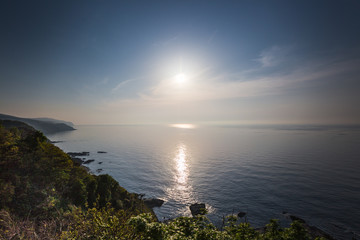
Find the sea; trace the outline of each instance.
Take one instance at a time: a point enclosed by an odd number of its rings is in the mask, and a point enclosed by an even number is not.
[[[208,210],[208,218],[219,227],[222,223],[224,216],[246,211],[246,217],[239,220],[250,222],[253,227],[261,227],[268,223],[270,219],[278,219],[282,225],[287,226],[290,222],[283,213],[284,211],[303,219],[309,224],[317,227],[338,239],[360,239],[360,126],[266,125],[207,125],[175,124],[173,125],[80,125],[73,131],[59,133],[46,136],[53,141],[60,141],[54,144],[66,152],[91,152],[84,158],[96,160],[86,166],[95,174],[109,174],[130,192],[145,194],[145,198],[161,198],[166,202],[154,211],[160,221],[182,216],[191,216],[189,206],[193,203],[205,203]]]

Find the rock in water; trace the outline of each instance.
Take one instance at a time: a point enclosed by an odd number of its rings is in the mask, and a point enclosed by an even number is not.
[[[320,237],[330,240],[336,239],[330,235],[322,230],[314,226],[309,225],[305,220],[297,216],[289,214],[288,212],[284,211],[283,212],[284,216],[292,221],[297,221],[302,224],[303,227],[307,230],[311,237],[315,239],[315,238]]]
[[[84,161],[83,164],[88,164],[95,161],[94,159],[91,159]]]
[[[97,153],[108,153],[105,151],[97,151]]]
[[[164,201],[164,200],[154,198],[150,198],[148,199],[144,199],[144,202],[149,208],[160,207],[163,205]]]
[[[241,218],[245,216],[246,214],[246,212],[240,212],[236,215]]]
[[[67,154],[71,156],[71,157],[84,156],[89,156],[89,152],[68,152]]]
[[[294,215],[289,215],[289,216],[292,221],[297,221],[301,223],[305,223],[305,220],[301,218]]]
[[[196,204],[191,204],[190,206],[190,210],[193,216],[200,215],[205,215],[206,213],[206,205],[203,203],[194,203]]]
[[[292,215],[286,211],[283,211],[282,213],[285,217],[286,218],[292,220],[290,221],[295,221],[295,220],[300,222],[301,223],[305,223],[305,220],[297,216],[293,215]]]

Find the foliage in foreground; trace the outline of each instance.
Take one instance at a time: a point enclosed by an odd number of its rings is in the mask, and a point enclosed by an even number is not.
[[[61,239],[143,239],[166,240],[180,240],[184,239],[191,240],[229,240],[233,239],[246,240],[308,240],[312,239],[300,222],[294,221],[289,228],[281,228],[277,220],[271,220],[262,233],[251,227],[249,223],[243,222],[238,222],[237,216],[228,216],[226,225],[222,231],[216,228],[206,217],[198,215],[197,217],[179,217],[167,223],[156,222],[151,214],[141,214],[135,217],[130,217],[125,211],[114,211],[114,209],[109,208],[104,210],[90,209],[86,212],[76,211],[71,214],[73,220],[68,230],[62,233]],[[322,238],[315,238],[319,240]]]
[[[44,221],[37,225],[30,221],[20,222],[13,222],[9,215],[4,219],[3,213],[0,214],[0,221],[5,220],[8,228],[3,229],[2,238],[7,239],[86,239],[90,240],[95,239],[128,239],[181,240],[229,240],[233,239],[246,240],[308,240],[312,239],[301,224],[296,221],[292,223],[291,227],[285,228],[280,227],[277,220],[271,220],[262,233],[251,227],[249,223],[239,222],[236,216],[228,216],[226,225],[222,231],[218,230],[205,216],[189,217],[179,217],[167,223],[157,222],[151,214],[141,214],[133,218],[131,212],[123,210],[116,210],[109,206],[101,209],[91,208],[85,210],[75,207],[65,213],[56,221]],[[322,238],[314,238],[319,240]]]
[[[151,216],[147,214],[142,214],[129,220],[129,224],[134,227],[139,239],[146,239],[171,240],[175,239],[218,240],[228,240],[232,239],[247,240],[299,240],[308,240],[312,239],[303,226],[297,221],[293,222],[289,228],[281,228],[277,220],[271,220],[269,224],[266,225],[265,231],[261,233],[252,228],[249,223],[243,222],[237,223],[238,219],[236,216],[231,216],[227,217],[227,222],[223,231],[218,230],[206,217],[198,215],[199,216],[193,218],[185,217],[179,217],[168,223],[151,222]],[[319,240],[322,238],[317,238],[315,239]]]
[[[60,239],[129,239],[134,239],[135,235],[133,227],[128,224],[127,223],[132,215],[133,216],[131,212],[124,210],[116,210],[110,206],[100,209],[92,208],[85,211],[78,208],[73,210],[70,214],[69,212],[66,217],[69,219],[69,223],[67,227],[67,230],[62,232]],[[155,218],[150,214],[149,215],[153,222]]]

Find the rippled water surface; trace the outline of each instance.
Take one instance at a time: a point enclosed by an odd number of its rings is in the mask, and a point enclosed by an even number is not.
[[[89,159],[96,160],[87,166],[94,172],[98,169],[113,176],[121,185],[131,192],[144,193],[148,197],[162,198],[166,201],[162,207],[154,209],[160,220],[190,214],[188,207],[190,203],[205,202],[209,207],[209,217],[216,223],[220,222],[222,216],[243,211],[247,212],[249,222],[256,226],[263,226],[272,218],[284,219],[281,213],[285,210],[304,219],[340,239],[349,239],[355,233],[359,234],[360,230],[360,131],[356,128],[317,128],[309,127],[301,128],[289,127],[285,129],[270,127],[205,127],[180,124],[171,126],[78,126],[76,131],[47,136],[52,140],[64,141],[56,144],[65,151],[90,151]],[[104,150],[108,153],[96,153]]]

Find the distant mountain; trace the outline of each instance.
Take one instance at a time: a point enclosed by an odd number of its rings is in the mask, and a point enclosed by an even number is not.
[[[69,126],[74,127],[74,124],[72,122],[60,120],[55,119],[51,118],[41,117],[43,118],[32,118],[30,119],[36,120],[48,122],[57,123],[63,123]]]
[[[46,118],[39,118],[35,119],[29,118],[22,118],[9,115],[1,114],[0,115],[0,120],[7,120],[18,121],[23,122],[44,133],[45,134],[51,134],[64,131],[69,131],[76,130],[71,126],[68,124],[70,123],[63,121],[54,119]],[[73,125],[71,122],[70,124]]]

